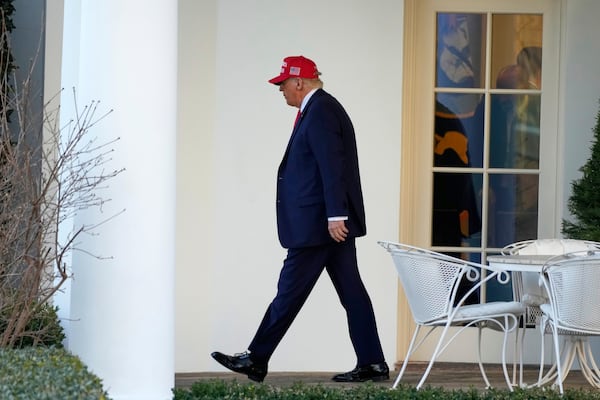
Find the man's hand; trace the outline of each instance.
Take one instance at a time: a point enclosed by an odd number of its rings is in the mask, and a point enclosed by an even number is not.
[[[348,228],[345,225],[345,220],[340,220],[338,221],[328,221],[328,230],[331,237],[337,242],[343,242],[347,236],[348,232]]]

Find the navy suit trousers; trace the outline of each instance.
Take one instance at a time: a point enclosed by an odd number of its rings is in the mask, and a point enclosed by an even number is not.
[[[372,304],[360,276],[357,264],[355,244],[354,238],[349,238],[344,242],[312,247],[289,249],[280,274],[277,294],[268,308],[253,340],[248,348],[251,352],[254,362],[268,362],[271,356],[308,297],[323,270],[327,270],[347,315],[350,338],[357,356],[357,366],[383,362],[384,358],[377,330]]]

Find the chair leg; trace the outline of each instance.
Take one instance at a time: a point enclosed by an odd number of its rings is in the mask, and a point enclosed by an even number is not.
[[[578,338],[571,338],[567,336],[564,340],[564,344],[561,356],[562,358],[564,355],[564,359],[562,362],[562,382],[566,379],[578,354]]]
[[[523,374],[523,357],[524,341],[526,330],[526,314],[519,319],[523,322],[522,329],[518,323],[515,329],[515,346],[513,368],[513,385],[517,385],[516,374],[516,363],[518,358],[519,368],[519,374],[518,387],[524,387]]]
[[[505,316],[504,319],[503,333],[502,360],[502,366],[505,379],[510,391],[513,392],[513,386],[511,382],[510,377],[508,373],[506,362],[506,350],[508,341],[508,337],[510,330],[509,320],[510,316]],[[515,321],[516,326],[518,326],[518,320]],[[517,334],[518,336],[518,331]],[[513,367],[514,369],[514,364]]]
[[[552,323],[552,332],[555,352],[556,360],[555,362],[557,367],[557,371],[558,377],[557,377],[559,388],[561,395],[564,393],[563,384],[563,373],[561,365],[561,355],[559,350],[559,346],[558,335],[556,326]]]
[[[399,373],[393,384],[392,389],[395,389],[398,385],[403,376],[409,361],[410,356],[411,356],[414,349],[417,337],[421,328],[421,325],[417,325],[414,333],[411,339],[403,364]]]
[[[480,370],[481,373],[486,385],[486,389],[491,387],[491,385],[485,372],[482,361],[481,354],[482,333],[482,329],[481,325],[478,325],[478,362]]]
[[[442,346],[448,332],[450,326],[447,323],[444,327],[437,344],[433,352],[429,363],[425,371],[416,387],[417,391],[421,388],[429,374],[432,368],[434,363],[444,346]]]
[[[577,347],[568,339],[564,337],[564,344],[561,349],[559,344],[560,354],[555,358],[561,362],[556,361],[543,376],[540,371],[540,376],[542,376],[538,381],[538,386],[541,386],[553,381],[555,386],[559,378],[559,369],[560,367],[561,382],[565,380],[568,375],[577,354]],[[554,335],[552,335],[553,347],[555,342]],[[560,337],[557,341],[560,342]],[[543,350],[542,355],[543,357]]]
[[[589,342],[589,340],[586,340],[585,346],[589,359],[589,365],[590,367],[593,371],[595,376],[596,382],[600,382],[600,370],[598,366],[595,361],[591,346]]]
[[[519,326],[516,327],[515,342],[515,346],[513,354],[513,360],[512,381],[513,385],[517,385],[517,361],[520,351],[519,351],[522,346],[519,346],[519,337],[518,333],[519,329]],[[519,321],[523,321],[523,317],[521,317]]]
[[[586,355],[585,359],[589,369],[592,371],[595,376],[596,380],[600,381],[600,370],[597,365],[595,361],[591,346],[589,342],[589,339],[586,339],[582,346]]]
[[[600,389],[600,372],[594,360],[590,344],[588,338],[577,338],[577,352],[582,373],[588,382],[593,386]]]
[[[540,387],[543,385],[543,381],[544,359],[545,348],[544,344],[545,340],[545,334],[546,322],[543,318],[540,324],[541,341],[540,354],[540,361],[538,379],[536,386]]]
[[[409,360],[407,355],[404,360],[402,365],[401,370],[395,380],[393,384],[392,389],[396,389],[404,373],[407,366]]]
[[[541,338],[540,357],[540,363],[538,379],[536,386],[540,387],[548,383],[556,380],[558,375],[557,372],[557,366],[556,361],[548,370],[544,375],[545,356],[544,358],[545,350],[545,342],[546,332],[548,324],[548,320],[546,318],[542,318],[540,325]],[[554,343],[554,340],[552,336],[552,343]]]
[[[524,387],[523,372],[523,357],[524,341],[526,330],[527,330],[525,325],[522,330],[521,335],[520,346],[518,354],[519,356],[519,385],[520,387]],[[518,330],[517,328],[516,336],[518,337]]]

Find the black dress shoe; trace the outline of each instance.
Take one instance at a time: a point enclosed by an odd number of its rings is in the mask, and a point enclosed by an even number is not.
[[[384,362],[380,363],[357,367],[351,371],[336,375],[332,379],[333,381],[340,382],[353,382],[376,381],[389,380],[389,370],[388,365]]]
[[[220,352],[214,352],[210,354],[215,360],[225,367],[235,372],[247,375],[249,379],[258,382],[262,382],[267,374],[267,363],[256,363],[251,360],[249,352],[239,353],[235,354],[232,356],[227,355]]]

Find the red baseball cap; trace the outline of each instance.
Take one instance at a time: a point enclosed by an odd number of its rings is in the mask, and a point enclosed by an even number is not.
[[[311,60],[303,56],[292,56],[284,58],[279,75],[269,80],[268,82],[277,85],[281,84],[284,81],[289,78],[294,77],[310,79],[317,79],[320,74],[315,63]]]

